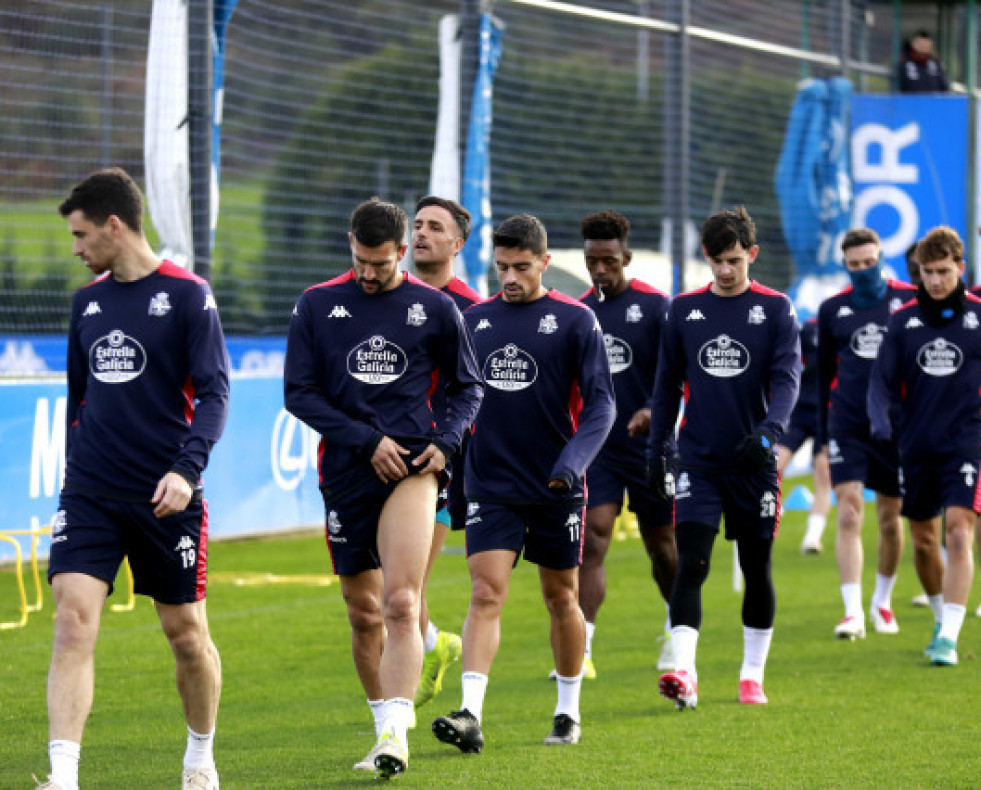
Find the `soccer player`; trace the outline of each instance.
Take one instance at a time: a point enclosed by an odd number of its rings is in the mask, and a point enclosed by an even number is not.
[[[456,201],[429,194],[417,202],[410,243],[415,272],[423,282],[442,291],[452,298],[461,312],[482,300],[480,295],[454,274],[454,260],[464,246],[471,229],[470,213]],[[466,506],[463,483],[463,460],[469,431],[465,431],[461,450],[450,459],[451,477],[446,493],[446,501],[436,513],[432,544],[426,570],[420,609],[420,625],[424,642],[424,662],[415,701],[417,708],[432,699],[441,690],[443,677],[448,666],[459,658],[462,652],[462,641],[458,635],[438,628],[431,622],[425,588],[434,564],[442,549],[449,529],[460,530],[465,528]],[[445,389],[439,386],[433,393],[433,409],[438,412],[445,402]]]
[[[409,219],[400,207],[374,198],[357,206],[352,214],[349,236],[353,265],[349,273],[308,289],[298,299],[290,324],[284,375],[286,408],[320,434],[319,477],[326,513],[326,534],[334,571],[339,577],[351,627],[354,662],[376,723],[377,743],[355,769],[376,771],[384,779],[403,772],[408,764],[407,730],[414,716],[413,701],[423,661],[419,609],[424,575],[430,550],[439,488],[445,483],[445,468],[478,409],[483,387],[468,334],[458,309],[450,298],[399,269]],[[428,398],[437,376],[445,390],[445,408],[435,414]]]
[[[800,325],[800,336],[802,360],[802,372],[798,399],[791,416],[787,430],[776,445],[778,473],[782,475],[796,453],[808,438],[813,440],[812,458],[814,491],[801,548],[803,554],[819,554],[823,549],[822,538],[830,508],[830,495],[831,489],[827,453],[817,438],[818,413],[817,352],[817,318],[811,318]]]
[[[822,302],[818,314],[820,442],[827,446],[830,471],[837,500],[837,528],[836,553],[845,615],[833,630],[836,638],[852,640],[866,637],[861,585],[863,558],[861,533],[864,516],[864,487],[876,491],[876,514],[879,527],[878,558],[875,588],[870,603],[871,620],[877,633],[894,634],[899,631],[891,600],[903,547],[898,449],[894,441],[883,442],[871,440],[866,403],[871,370],[887,328],[889,316],[917,293],[909,284],[883,278],[879,236],[867,227],[847,231],[840,246],[852,286]]]
[[[710,285],[674,298],[662,334],[651,421],[652,485],[664,497],[674,485],[675,501],[674,521],[679,561],[670,603],[675,670],[661,675],[658,690],[681,710],[697,706],[696,651],[702,612],[701,589],[709,573],[712,549],[724,515],[726,539],[736,541],[745,584],[742,611],[744,650],[739,686],[739,702],[765,705],[764,670],[773,632],[775,597],[771,571],[772,544],[779,522],[779,480],[773,448],[787,426],[799,389],[800,350],[796,316],[790,299],[749,279],[749,268],[759,255],[755,224],[743,207],[711,215],[701,229],[702,250],[714,276]],[[679,458],[675,469],[670,457],[669,443],[683,393],[685,397],[684,419],[677,433]]]
[[[665,603],[669,600],[677,563],[672,516],[672,503],[653,496],[646,482],[645,450],[651,411],[650,399],[656,370],[658,342],[670,299],[665,294],[637,279],[627,277],[625,270],[633,256],[628,247],[630,220],[613,210],[587,215],[581,222],[585,263],[594,287],[580,299],[595,312],[602,328],[615,391],[617,418],[605,444],[587,472],[588,490],[583,558],[580,570],[579,602],[585,618],[587,638],[584,662],[584,678],[595,678],[596,674],[591,652],[597,614],[606,594],[605,558],[626,491],[629,509],[637,514],[639,530],[651,563],[652,575]],[[673,669],[668,622],[657,669]]]
[[[494,297],[465,311],[486,383],[485,398],[478,414],[467,455],[465,477],[468,506],[466,545],[472,596],[463,632],[463,698],[461,709],[433,721],[434,736],[469,753],[483,749],[481,721],[488,676],[500,642],[500,615],[508,593],[510,574],[520,555],[538,565],[542,593],[550,618],[550,639],[557,672],[558,700],[546,744],[576,744],[581,737],[579,698],[586,631],[578,600],[578,568],[581,561],[583,536],[584,472],[604,442],[615,416],[614,396],[602,333],[594,313],[582,304],[542,285],[542,276],[549,263],[546,230],[538,218],[524,214],[505,219],[493,234],[495,262],[503,290]]]
[[[75,238],[73,252],[98,279],[77,291],[73,299],[68,338],[66,472],[52,534],[48,575],[55,603],[54,643],[47,687],[51,772],[43,789],[77,790],[81,740],[94,693],[94,653],[103,607],[123,558],[128,556],[136,592],[151,597],[176,661],[177,683],[188,730],[182,787],[215,790],[220,786],[212,751],[221,684],[220,658],[209,632],[205,601],[208,551],[208,506],[202,495],[201,474],[226,422],[229,395],[228,359],[214,296],[205,280],[154,254],[143,232],[143,196],[132,178],[118,167],[97,171],[78,183],[59,207]]]
[[[902,474],[903,513],[909,520],[914,548],[914,564],[921,582],[930,599],[936,625],[925,652],[932,665],[949,666],[958,664],[956,644],[964,619],[973,576],[972,544],[979,505],[978,460],[981,455],[981,396],[978,385],[981,375],[981,300],[967,293],[962,278],[965,268],[963,242],[952,228],[942,226],[932,229],[917,245],[916,256],[922,279],[914,299],[892,315],[871,376],[867,403],[873,437],[885,440],[898,437]],[[941,550],[941,529],[946,535],[947,562],[945,571]]]

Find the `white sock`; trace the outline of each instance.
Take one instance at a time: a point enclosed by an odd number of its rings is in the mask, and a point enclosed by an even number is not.
[[[49,755],[52,779],[66,790],[78,790],[78,779],[80,756],[80,743],[63,740],[54,740],[49,742]]]
[[[488,683],[488,676],[484,674],[475,672],[463,672],[462,677],[462,698],[461,709],[469,711],[480,723],[482,719],[482,709]]]
[[[897,579],[897,575],[887,576],[877,573],[875,587],[870,606],[892,610],[891,600],[894,587]]]
[[[966,611],[966,607],[961,605],[945,602],[942,608],[942,619],[939,637],[949,639],[956,643],[965,618]]]
[[[424,636],[424,652],[430,652],[436,648],[438,642],[439,630],[430,619],[428,622],[426,632]]]
[[[408,699],[395,697],[384,701],[384,722],[381,729],[381,734],[390,733],[403,745],[407,747],[407,732],[414,707],[413,701]]]
[[[668,613],[665,620],[664,631],[666,634],[670,634],[671,630],[671,626],[670,613]]]
[[[810,514],[807,519],[804,541],[809,542],[820,542],[827,523],[826,516],[818,514]]]
[[[930,606],[935,619],[935,623],[940,624],[943,619],[943,609],[944,603],[942,594],[928,596]]]
[[[557,686],[557,703],[554,715],[565,714],[569,716],[578,723],[580,719],[579,703],[582,680],[582,674],[575,677],[556,676]]]
[[[763,685],[764,672],[773,633],[773,628],[765,629],[760,629],[744,626],[744,656],[740,674],[740,680],[753,680]]]
[[[381,734],[385,716],[385,700],[367,700],[373,719],[376,738],[380,736]]]
[[[845,617],[859,617],[864,618],[864,612],[862,606],[862,595],[860,583],[849,583],[841,585],[841,593],[845,609]]]
[[[585,624],[586,628],[586,637],[585,658],[591,658],[591,647],[596,625],[587,621]]]
[[[695,669],[695,657],[699,632],[695,629],[687,626],[673,626],[671,630],[673,651],[676,671],[687,671],[693,680],[697,680],[697,673]]]
[[[184,769],[206,769],[215,767],[213,755],[214,730],[207,734],[200,734],[187,727],[187,743],[184,758]]]

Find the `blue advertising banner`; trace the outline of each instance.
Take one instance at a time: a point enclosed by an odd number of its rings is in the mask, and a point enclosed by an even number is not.
[[[322,524],[324,517],[316,470],[318,436],[283,409],[282,378],[234,375],[231,384],[231,408],[223,439],[217,444],[204,477],[205,494],[209,502],[210,530],[213,536],[249,534]],[[0,529],[21,530],[48,525],[57,509],[59,491],[63,480],[66,394],[63,379],[40,379],[28,382],[0,382],[0,491]],[[13,547],[0,542],[0,562],[13,559]],[[40,549],[46,553],[51,542],[43,540]],[[26,538],[21,547],[26,551],[29,545]]]
[[[10,335],[0,336],[0,376],[39,376],[60,374],[66,372],[67,350],[66,335]],[[256,337],[241,336],[226,337],[232,372],[253,375],[278,376],[282,374],[285,355],[286,339],[285,335]]]
[[[963,238],[967,239],[968,103],[963,95],[855,95],[852,105],[852,169],[855,197],[852,216],[853,226],[869,226],[881,236],[884,261],[902,279],[906,279],[905,254],[908,247],[933,227],[943,224],[953,227]]]

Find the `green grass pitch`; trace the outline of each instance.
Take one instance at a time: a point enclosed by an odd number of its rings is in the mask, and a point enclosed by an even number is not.
[[[400,786],[445,788],[796,787],[978,787],[981,619],[975,618],[976,592],[960,640],[960,667],[931,668],[921,653],[932,630],[929,612],[908,603],[918,589],[907,544],[894,601],[901,633],[851,643],[835,641],[831,631],[842,613],[830,526],[825,536],[826,554],[806,558],[798,553],[804,515],[785,515],[773,558],[779,607],[765,685],[771,703],[763,708],[736,704],[742,649],[739,596],[732,591],[732,547],[719,540],[704,595],[704,618],[698,653],[699,707],[680,713],[656,694],[656,642],[664,617],[639,540],[614,541],[607,563],[609,587],[593,646],[599,679],[585,682],[582,696],[583,740],[577,747],[543,747],[555,702],[547,619],[533,566],[519,563],[502,623],[502,646],[492,672],[484,712],[485,753],[467,757],[433,739],[428,723],[460,704],[459,663],[449,670],[442,695],[418,711],[419,727],[410,734],[411,761]],[[224,666],[224,688],[215,747],[223,788],[322,788],[368,786],[377,781],[350,768],[373,744],[372,725],[350,658],[349,633],[339,587],[302,584],[238,585],[229,579],[263,571],[289,577],[329,572],[327,553],[319,534],[212,544],[209,615]],[[133,613],[105,613],[97,655],[96,696],[83,747],[81,776],[83,788],[176,788],[186,736],[169,653],[149,601],[140,598]],[[32,615],[26,628],[0,632],[0,788],[31,787],[30,773],[47,774],[45,684],[52,632],[50,593],[43,611]],[[469,586],[459,535],[454,535],[434,574],[428,597],[436,623],[459,632],[467,605]],[[875,539],[870,507],[866,509],[864,595],[866,607],[874,579]],[[7,569],[0,576],[0,620],[15,615],[14,577]]]

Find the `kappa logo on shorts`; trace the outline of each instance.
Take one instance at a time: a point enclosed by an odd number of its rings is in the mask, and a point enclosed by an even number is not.
[[[772,518],[776,516],[777,506],[777,499],[774,493],[770,491],[766,491],[762,496],[760,502],[760,516],[764,518]]]
[[[193,539],[187,535],[183,535],[179,540],[174,551],[180,554],[183,569],[188,569],[195,568],[197,556],[196,549],[196,545]]]
[[[481,518],[479,514],[480,504],[475,502],[470,502],[467,506],[467,512],[466,525],[476,524],[481,522]]]
[[[828,447],[829,463],[841,463],[843,459],[840,448],[836,440],[832,439],[828,443]]]
[[[964,463],[958,472],[964,476],[965,485],[972,488],[975,484],[977,472],[974,466],[969,463]]]
[[[691,482],[688,472],[683,471],[678,476],[675,488],[675,499],[681,499],[691,497]]]
[[[193,540],[190,536],[185,535],[180,538],[178,543],[175,547],[174,551],[181,551],[195,548],[195,544]]]
[[[68,541],[68,535],[64,534],[67,527],[67,512],[63,509],[56,512],[52,519],[51,526],[52,544],[57,543]]]

